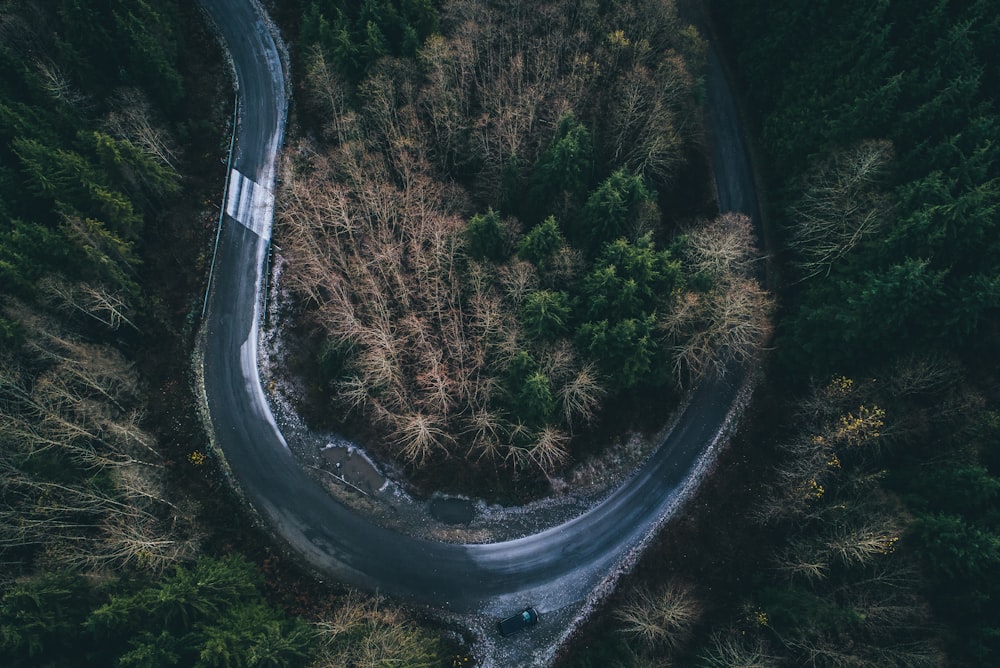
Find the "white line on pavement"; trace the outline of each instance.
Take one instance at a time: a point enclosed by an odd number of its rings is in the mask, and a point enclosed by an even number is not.
[[[261,186],[245,176],[234,168],[231,173],[230,186],[227,200],[226,213],[235,220],[266,240],[270,240],[271,232],[271,222],[274,206],[274,195],[269,189]]]

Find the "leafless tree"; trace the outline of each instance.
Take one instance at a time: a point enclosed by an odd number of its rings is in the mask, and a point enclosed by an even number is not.
[[[88,97],[75,88],[58,65],[48,60],[36,59],[35,66],[46,92],[56,101],[79,111],[86,107],[89,101]]]
[[[605,391],[599,382],[593,365],[588,364],[581,369],[559,388],[558,392],[562,405],[566,424],[570,426],[590,422],[595,416]]]
[[[709,221],[702,221],[686,229],[684,248],[688,264],[697,272],[703,272],[715,278],[724,279],[728,277],[748,277],[753,275],[754,269],[761,259],[756,247],[756,238],[751,221],[746,215],[735,213],[725,213]]]
[[[440,664],[437,638],[419,626],[400,609],[388,606],[380,598],[366,599],[357,593],[352,593],[337,602],[328,616],[316,623],[321,654],[314,664],[317,668],[375,668],[399,665],[414,668],[432,668]]]
[[[335,68],[327,60],[321,48],[315,47],[306,54],[306,76],[308,99],[315,110],[324,118],[328,119],[323,129],[325,137],[340,144],[355,141],[359,138],[358,118],[356,113],[351,109],[346,100],[347,85],[338,74]]]
[[[621,630],[628,635],[635,637],[648,647],[676,648],[688,639],[693,628],[702,615],[702,606],[693,593],[691,587],[676,580],[671,580],[657,590],[638,589],[631,592],[626,603],[614,613],[622,625]]]
[[[179,156],[179,150],[166,129],[154,122],[154,113],[144,93],[138,88],[125,88],[117,90],[110,103],[111,107],[104,124],[107,130],[116,138],[131,143],[163,166],[176,173],[176,166]]]
[[[92,568],[138,567],[158,571],[179,559],[191,557],[200,538],[192,516],[170,498],[162,478],[163,464],[152,437],[140,427],[142,411],[137,375],[129,364],[114,349],[78,341],[48,318],[17,304],[8,306],[5,315],[17,317],[27,333],[22,355],[31,365],[21,369],[9,359],[0,360],[0,440],[6,445],[0,450],[0,548],[36,545],[59,567]],[[62,469],[57,479],[46,473],[45,461]],[[81,287],[64,285],[60,288],[77,295]]]
[[[675,377],[680,385],[685,378],[698,378],[709,372],[724,373],[731,363],[744,363],[754,357],[770,336],[772,329],[771,318],[773,299],[754,279],[732,279],[727,282],[721,282],[706,293],[689,292],[682,295],[671,310],[661,316],[659,326],[673,344]]]
[[[737,214],[724,214],[711,221],[703,222],[688,229],[685,235],[685,261],[692,272],[704,274],[712,282],[708,289],[700,292],[690,291],[681,294],[671,309],[662,314],[658,324],[660,329],[673,344],[675,377],[680,384],[686,378],[698,378],[708,372],[724,373],[731,363],[744,363],[755,355],[770,336],[773,300],[754,277],[754,266],[759,259],[755,249],[752,226],[748,217]]]
[[[794,543],[784,550],[774,555],[773,559],[776,569],[793,580],[800,579],[807,582],[821,581],[828,577],[831,565],[829,559],[819,551],[812,548],[809,541],[799,541],[798,545]]]
[[[552,472],[568,458],[566,447],[570,437],[562,431],[552,426],[546,426],[539,430],[531,447],[528,452],[530,458],[543,472],[547,474]]]
[[[957,361],[938,354],[931,353],[922,355],[912,355],[898,361],[888,375],[887,381],[890,385],[894,396],[903,397],[913,395],[926,395],[937,394],[956,383],[960,379],[961,368]]]
[[[805,176],[801,189],[802,195],[789,211],[794,222],[791,228],[790,248],[796,252],[798,265],[804,280],[829,273],[830,269],[866,238],[878,233],[891,213],[892,207],[890,198],[882,190],[882,185],[894,155],[892,144],[886,140],[868,140],[841,152],[815,166]]]
[[[445,451],[447,443],[450,439],[441,422],[434,416],[416,413],[398,416],[396,431],[396,443],[403,457],[410,462],[418,464],[422,463],[438,451]]]
[[[765,643],[759,636],[747,634],[736,629],[730,629],[714,632],[711,636],[707,647],[700,656],[698,665],[704,668],[776,668],[780,663],[777,658],[769,654]]]
[[[72,284],[53,276],[47,276],[40,281],[39,288],[61,308],[82,314],[102,324],[112,330],[118,330],[123,323],[134,329],[138,328],[124,315],[130,309],[120,292],[113,292],[102,286],[83,283]]]
[[[863,522],[855,524],[837,524],[824,538],[826,547],[835,559],[847,565],[864,564],[869,563],[873,560],[891,554],[894,550],[902,532],[895,518],[883,516],[865,517]]]
[[[593,419],[604,392],[592,368],[577,360],[568,341],[551,347],[531,342],[519,330],[517,313],[524,300],[543,280],[532,264],[512,259],[499,265],[471,260],[464,249],[464,220],[474,208],[472,201],[496,203],[511,168],[520,176],[550,141],[564,112],[573,111],[581,118],[612,117],[618,98],[604,79],[611,52],[601,52],[604,36],[618,29],[634,49],[620,55],[629,112],[616,161],[662,178],[675,168],[691,125],[695,85],[687,58],[677,55],[694,43],[684,34],[672,2],[636,0],[620,13],[601,13],[593,6],[568,0],[479,2],[456,0],[441,7],[442,34],[427,38],[414,60],[382,58],[357,87],[358,108],[352,111],[336,71],[318,50],[307,55],[307,83],[311,108],[330,119],[323,132],[333,145],[319,148],[303,140],[290,152],[278,201],[277,237],[288,261],[283,280],[304,301],[321,335],[350,351],[345,376],[337,385],[340,401],[367,414],[403,458],[416,464],[437,456],[467,456],[552,472],[567,459],[566,431]],[[566,422],[541,429],[511,421],[497,397],[508,365],[527,346],[551,379]],[[580,254],[566,250],[543,279],[553,283],[579,274]],[[743,355],[747,333],[733,325],[726,334],[707,340],[728,355]],[[478,168],[469,192],[451,178],[454,169]],[[740,315],[721,291],[714,314],[722,320]],[[518,225],[507,219],[502,222],[512,248]],[[656,208],[652,205],[636,224],[644,227]],[[696,323],[684,321],[685,333]]]

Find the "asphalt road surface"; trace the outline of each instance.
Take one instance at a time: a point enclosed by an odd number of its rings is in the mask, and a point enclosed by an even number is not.
[[[636,474],[604,502],[569,522],[521,539],[493,544],[461,545],[422,540],[374,526],[337,502],[304,472],[285,443],[266,402],[257,371],[257,325],[260,319],[263,266],[270,236],[276,154],[281,145],[286,108],[285,79],[276,43],[256,4],[248,0],[200,0],[220,30],[234,62],[241,103],[231,179],[204,333],[204,385],[216,446],[221,448],[242,493],[266,523],[316,570],[355,585],[461,613],[516,610],[521,605],[532,604],[543,614],[583,602],[623,559],[636,551],[674,506],[684,485],[690,482],[699,459],[718,438],[738,393],[743,374],[738,370],[700,385],[657,453]],[[717,60],[713,60],[708,80],[720,208],[756,214],[756,200],[729,90]]]

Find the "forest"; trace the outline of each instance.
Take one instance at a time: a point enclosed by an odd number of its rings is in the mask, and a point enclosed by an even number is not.
[[[293,44],[297,134],[289,147],[276,231],[288,263],[283,278],[295,297],[331,413],[345,409],[413,473],[467,470],[478,476],[553,476],[584,455],[587,432],[609,420],[606,411],[648,394],[674,400],[706,372],[763,355],[763,380],[742,427],[693,501],[564,650],[556,665],[567,667],[726,666],[991,666],[1000,662],[1000,445],[997,349],[998,115],[1000,17],[989,0],[814,0],[614,1],[525,3],[469,0],[293,0],[270,3]],[[461,638],[386,600],[316,581],[284,556],[240,513],[194,412],[189,369],[231,127],[231,90],[218,46],[192,0],[10,0],[0,4],[0,590],[0,664],[7,666],[469,666]],[[709,32],[730,64],[743,105],[770,234],[770,295],[757,283],[762,258],[747,219],[712,212],[704,156],[700,78]]]
[[[581,458],[576,444],[609,402],[675,395],[711,370],[751,359],[770,331],[770,298],[756,280],[760,256],[747,218],[714,215],[705,186],[681,192],[681,174],[698,171],[702,125],[697,81],[705,59],[705,43],[670,2],[640,0],[618,3],[545,2],[529,8],[519,3],[447,2],[436,13],[427,3],[363,3],[358,7],[310,2],[301,25],[304,134],[288,156],[275,239],[287,264],[281,279],[301,303],[300,327],[314,331],[315,366],[323,371],[324,400],[339,414],[351,409],[376,429],[364,439],[365,447],[399,460],[438,488],[464,481],[466,491],[485,492],[500,478],[520,475],[551,480]]]
[[[407,613],[385,602],[340,590],[310,591],[295,568],[287,566],[247,522],[232,524],[236,511],[206,443],[190,392],[190,353],[224,173],[232,95],[219,49],[194,3],[182,1],[110,0],[37,2],[18,0],[0,4],[0,319],[0,662],[5,666],[359,666],[384,661],[431,667],[441,666],[452,644],[442,642],[440,630],[417,625]]]
[[[591,630],[603,639],[568,652],[561,665],[689,665],[712,666],[990,666],[1000,660],[997,573],[1000,568],[1000,441],[996,367],[998,265],[993,261],[1000,190],[997,41],[1000,20],[991,2],[935,0],[923,3],[714,0],[707,4],[722,44],[730,53],[756,153],[768,219],[775,241],[773,265],[780,283],[777,325],[765,391],[758,394],[754,416],[703,493],[707,507],[674,529],[687,538],[684,551],[665,545],[655,548]]]

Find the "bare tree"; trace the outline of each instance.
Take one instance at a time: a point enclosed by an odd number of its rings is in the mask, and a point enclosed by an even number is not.
[[[712,220],[689,228],[684,236],[685,261],[692,272],[704,275],[710,282],[710,286],[702,292],[689,291],[680,295],[671,309],[661,315],[658,325],[673,345],[675,377],[680,384],[686,378],[698,378],[709,372],[724,373],[731,363],[744,363],[755,355],[770,336],[773,300],[754,277],[754,267],[759,258],[755,250],[753,229],[748,217],[738,214],[725,214]]]
[[[0,548],[35,545],[60,567],[89,568],[137,567],[157,571],[194,553],[200,537],[191,515],[169,498],[162,477],[163,466],[153,438],[140,427],[142,411],[136,373],[114,349],[78,341],[44,317],[24,307],[15,305],[6,309],[8,317],[16,316],[27,332],[23,355],[31,361],[29,372],[6,360],[0,361],[0,439],[6,447],[0,448]],[[80,286],[60,285],[58,289],[79,295]],[[61,472],[55,479],[47,472],[55,465]]]
[[[728,629],[721,631],[717,631],[712,634],[707,647],[700,656],[698,665],[704,668],[776,668],[779,664],[779,660],[769,654],[764,642],[759,636],[746,634],[736,629]]]
[[[702,606],[694,596],[691,587],[676,580],[671,580],[656,591],[641,589],[632,591],[625,604],[615,612],[615,616],[622,623],[621,630],[628,635],[633,636],[649,647],[676,648],[688,639],[693,627],[702,615]]]
[[[684,249],[688,263],[695,272],[702,272],[717,279],[724,280],[729,277],[748,277],[753,275],[755,266],[759,263],[760,257],[756,249],[756,238],[750,218],[743,214],[735,213],[725,213],[709,221],[702,221],[686,230]]]
[[[397,421],[395,442],[404,458],[411,463],[421,464],[436,452],[441,451],[446,451],[446,446],[450,439],[441,422],[433,416],[417,413],[398,416]]]
[[[347,86],[335,69],[327,60],[322,49],[316,46],[306,56],[306,81],[309,95],[307,99],[322,117],[328,119],[323,129],[326,137],[342,144],[360,138],[357,114],[347,105],[346,96]]]
[[[956,383],[960,377],[961,369],[958,361],[933,353],[921,355],[912,355],[896,362],[887,380],[891,387],[894,396],[925,395],[937,394]]]
[[[892,210],[891,201],[881,188],[894,154],[892,144],[887,140],[869,140],[836,154],[807,173],[801,186],[802,196],[789,210],[793,222],[789,247],[797,253],[797,264],[804,280],[825,274],[863,240],[879,232]]]
[[[129,306],[120,292],[113,292],[104,287],[84,283],[72,284],[53,276],[48,276],[39,281],[39,288],[60,308],[82,314],[102,324],[112,330],[118,330],[123,323],[136,330],[138,329],[126,316]]]
[[[468,426],[465,434],[471,438],[471,445],[469,451],[469,455],[475,454],[477,460],[486,459],[492,461],[502,458],[502,449],[503,433],[507,423],[498,412],[489,410],[484,407],[473,411],[467,422]]]
[[[105,120],[105,126],[110,133],[117,138],[128,142],[137,147],[160,164],[176,174],[179,150],[167,131],[153,120],[154,114],[148,100],[142,90],[135,88],[118,89],[111,101],[111,109]]]
[[[533,443],[529,450],[529,456],[541,469],[544,473],[548,474],[552,472],[568,458],[566,447],[570,437],[562,431],[552,426],[546,426],[539,430]]]
[[[58,65],[48,60],[36,59],[35,66],[46,92],[56,101],[79,111],[86,107],[89,101],[88,97],[74,87]]]
[[[442,34],[427,38],[414,60],[383,58],[357,87],[357,110],[352,112],[337,73],[319,50],[308,54],[306,69],[312,109],[332,119],[323,131],[334,145],[321,150],[305,140],[290,152],[278,201],[278,239],[286,255],[285,283],[307,304],[313,322],[326,338],[350,350],[344,379],[337,386],[341,402],[368,415],[400,455],[417,466],[435,456],[469,456],[552,472],[567,459],[566,431],[593,419],[604,392],[592,368],[577,361],[568,342],[553,347],[532,342],[519,331],[517,312],[526,297],[544,280],[552,284],[579,274],[582,258],[565,249],[543,279],[531,263],[513,260],[496,265],[471,260],[465,252],[464,218],[475,208],[471,200],[494,204],[551,140],[562,114],[573,110],[579,118],[610,117],[618,101],[602,72],[607,60],[631,76],[622,86],[628,111],[616,160],[641,172],[665,177],[677,166],[692,119],[695,83],[680,45],[692,43],[691,35],[684,36],[673,2],[641,2],[616,14],[566,0],[530,4],[515,0],[491,4],[458,0],[441,7]],[[544,427],[510,421],[499,398],[508,365],[527,346],[551,379],[566,423]],[[728,356],[743,356],[750,334],[731,324],[726,335],[708,339]],[[599,52],[604,36],[617,30],[634,47],[620,53]],[[735,319],[741,301],[721,293],[712,316]],[[454,182],[453,170],[478,170],[470,187]],[[504,220],[508,243],[514,241],[517,225]],[[645,226],[656,205],[649,205],[636,223]],[[684,321],[685,333],[697,323]]]
[[[452,165],[463,158],[462,153],[467,144],[472,114],[472,100],[476,55],[472,40],[475,31],[474,24],[466,24],[466,29],[452,39],[446,39],[440,36],[431,36],[425,42],[418,56],[428,82],[420,92],[420,104],[427,114],[429,123],[444,166]]]
[[[399,609],[387,606],[380,598],[364,599],[358,594],[352,593],[339,601],[328,617],[316,623],[321,653],[314,665],[318,668],[379,668],[383,666],[406,666],[412,668],[433,668],[440,665],[437,638],[419,626]]]
[[[588,364],[581,369],[559,388],[558,392],[562,405],[566,424],[570,426],[593,421],[605,391],[598,381],[596,372],[592,364]]]
[[[773,298],[753,279],[732,279],[727,282],[721,282],[707,293],[700,294],[691,292],[683,294],[671,310],[661,316],[659,327],[673,344],[674,362],[674,374],[679,384],[686,378],[699,378],[709,372],[724,373],[730,364],[746,362],[754,357],[771,335],[772,327],[770,318],[774,307]]]
[[[775,552],[772,559],[777,571],[785,575],[792,580],[802,580],[806,582],[813,583],[825,580],[829,575],[831,567],[831,556],[828,551],[817,545],[815,539],[799,537],[789,541],[785,547]]]
[[[885,516],[865,517],[863,522],[854,525],[838,524],[825,536],[825,545],[835,559],[847,565],[866,564],[877,558],[887,556],[894,551],[902,532],[895,518]]]

